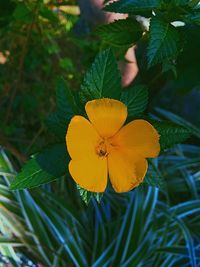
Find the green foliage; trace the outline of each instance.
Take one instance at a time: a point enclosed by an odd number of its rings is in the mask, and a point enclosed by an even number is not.
[[[66,144],[55,144],[39,153],[32,159],[28,161],[28,162],[23,168],[21,172],[15,179],[11,186],[11,189],[17,189],[30,188],[38,186],[52,181],[62,176],[67,174],[68,170],[68,166],[69,158],[66,148]]]
[[[120,78],[114,56],[111,50],[105,50],[97,56],[91,68],[85,77],[83,85],[76,98],[63,79],[57,81],[56,99],[57,97],[57,111],[51,115],[47,123],[51,131],[55,132],[57,136],[61,139],[63,143],[53,145],[37,155],[27,163],[21,173],[16,178],[11,187],[13,189],[20,189],[34,187],[54,180],[59,178],[67,173],[69,158],[66,150],[65,137],[68,124],[73,115],[79,112],[78,106],[81,101],[85,102],[92,99],[107,97],[119,99],[119,94],[121,94],[121,101],[127,105],[128,109],[128,115],[130,119],[141,117],[147,105],[148,99],[148,91],[146,87],[142,85],[134,86],[126,90],[121,91]],[[165,149],[184,141],[190,136],[191,132],[190,130],[181,126],[167,123],[157,122],[153,122],[154,127],[155,127],[160,135],[160,141],[161,149]],[[95,194],[78,187],[81,197],[87,205],[93,196],[99,202],[101,198],[99,194]],[[146,183],[153,186],[162,187],[162,179],[156,173],[157,179],[155,178],[155,174],[147,176]]]
[[[0,4],[0,27],[3,27],[9,24],[11,20],[12,16],[13,11],[14,13],[15,7],[15,3],[13,1],[9,0],[5,1],[1,1]]]
[[[141,1],[135,0],[121,0],[109,3],[103,8],[107,11],[118,13],[127,13],[131,15],[138,15],[149,18],[151,19],[149,31],[147,32],[148,40],[148,50],[147,55],[148,63],[148,67],[151,67],[157,64],[161,64],[162,63],[164,67],[167,59],[167,64],[177,59],[178,53],[180,53],[184,46],[184,41],[182,40],[178,29],[170,23],[177,21],[189,22],[198,23],[198,13],[196,7],[198,1],[189,1],[187,0],[183,1],[175,0],[171,1],[153,0],[145,0]],[[108,38],[110,44],[114,43],[117,37],[111,33]],[[128,35],[129,29],[124,26],[124,30],[122,31],[124,36]],[[113,22],[107,26],[107,30],[108,31],[114,27]],[[106,31],[105,29],[102,33],[102,40],[105,41]],[[142,19],[140,20],[143,22],[146,20]],[[106,28],[104,25],[102,29]],[[136,30],[139,27],[135,27]],[[186,29],[184,27],[184,32]]]
[[[11,189],[20,189],[33,187],[41,185],[41,184],[50,182],[56,178],[54,177],[53,177],[46,172],[41,169],[37,161],[34,158],[28,161],[28,162],[23,168],[21,172],[15,179],[11,186]]]
[[[165,190],[166,188],[166,183],[165,178],[159,170],[158,167],[158,163],[157,159],[153,159],[155,160],[148,160],[148,170],[143,183],[153,187],[159,188],[161,190]]]
[[[111,50],[109,49],[98,54],[90,70],[86,74],[80,92],[79,92],[81,103],[85,105],[86,102],[93,99],[97,99],[105,97],[119,99],[121,92],[121,80],[120,75],[115,58]]]
[[[1,232],[0,245],[1,251],[8,261],[18,265],[20,255],[30,257],[35,264],[39,262],[45,266],[59,266],[63,267],[67,265],[101,267],[105,265],[122,266],[135,266],[139,265],[150,266],[169,266],[169,262],[179,266],[186,264],[193,267],[198,262],[199,226],[198,214],[200,210],[200,203],[196,196],[199,187],[198,168],[190,167],[185,168],[184,162],[195,158],[199,147],[183,145],[168,151],[160,160],[160,175],[165,176],[167,186],[163,191],[152,187],[142,186],[132,191],[128,194],[118,195],[109,190],[99,204],[92,200],[88,206],[82,205],[79,198],[76,194],[71,196],[68,183],[64,195],[60,190],[48,191],[44,188],[39,190],[10,191],[8,187],[14,175],[14,170],[4,151],[1,150],[0,167],[1,178],[0,183],[0,218],[0,228]],[[182,165],[178,169],[173,167],[173,173],[168,172],[168,168],[178,164]],[[153,165],[157,172],[156,161]]]
[[[78,111],[72,92],[69,88],[66,83],[63,79],[59,79],[57,82],[56,97],[57,107],[57,111],[51,114],[49,118],[47,120],[47,125],[51,131],[64,141],[66,133],[67,126],[74,113],[77,113]]]
[[[137,85],[139,86],[134,86],[128,89],[123,91],[121,96],[121,100],[128,108],[128,116],[132,118],[136,118],[142,115],[142,114],[146,108],[148,101],[148,91],[146,87],[142,85]]]
[[[178,44],[179,38],[178,33],[174,26],[172,26],[169,22],[165,22],[163,19],[155,17],[151,19],[150,28],[150,38],[148,47],[148,51],[147,55],[148,59],[148,63],[149,67],[162,62],[165,60],[175,59],[178,52]]]
[[[0,2],[0,160],[0,265],[25,266],[24,259],[31,260],[36,265],[51,267],[79,266],[104,267],[109,266],[122,267],[143,266],[151,267],[186,266],[198,267],[199,263],[199,213],[200,209],[199,192],[200,172],[198,143],[200,138],[199,121],[199,69],[200,25],[198,0],[120,0],[106,5],[105,9],[112,12],[129,14],[129,18],[98,27],[97,17],[102,18],[100,12],[88,6],[89,1],[85,1],[80,11],[75,0],[60,1],[32,1],[8,0]],[[104,194],[88,192],[78,186],[78,190],[68,172],[69,157],[65,142],[66,130],[71,119],[76,113],[86,117],[84,106],[87,101],[105,97],[119,99],[128,106],[128,121],[139,117],[146,119],[156,128],[160,135],[161,154],[156,159],[148,159],[148,170],[143,183],[137,188],[125,194],[116,194],[109,184]],[[121,75],[135,62],[127,62],[124,57],[128,47],[134,46],[135,53],[139,72],[128,88],[122,88]],[[48,132],[43,122],[51,111],[55,110],[47,120]],[[34,155],[24,166],[20,169],[23,163],[30,155]],[[91,24],[97,26],[97,31],[89,31],[93,28]],[[82,87],[80,82],[86,72]],[[6,147],[7,154],[1,147]],[[56,102],[54,95],[56,89]]]
[[[31,23],[33,19],[33,14],[29,8],[27,7],[25,3],[19,3],[16,8],[13,15],[15,19],[24,23]]]
[[[134,44],[139,41],[142,36],[143,31],[142,30],[140,23],[133,19],[129,18],[121,20],[117,20],[113,22],[107,25],[103,25],[97,28],[97,33],[106,44],[110,46],[119,47],[130,47]]]
[[[200,138],[200,130],[199,128],[195,126],[191,123],[177,115],[172,113],[172,112],[158,108],[156,108],[156,111],[160,114],[165,118],[172,121],[173,122],[179,125],[180,125],[186,129],[187,129],[187,131],[194,135],[198,138]]]
[[[188,139],[191,135],[191,130],[188,129],[183,127],[176,124],[171,123],[167,122],[157,122],[153,123],[154,126],[157,130],[160,135],[160,140],[159,140],[161,147],[161,149],[166,149],[171,147],[176,144],[181,143]]]
[[[92,198],[93,196],[97,201],[99,204],[103,195],[103,193],[98,193],[90,192],[82,188],[78,185],[77,184],[77,188],[79,191],[80,195],[82,199],[85,203],[87,205],[88,205]]]
[[[109,4],[105,6],[104,10],[112,12],[121,13],[141,14],[146,14],[147,10],[148,12],[150,11],[161,6],[161,0],[120,0]]]

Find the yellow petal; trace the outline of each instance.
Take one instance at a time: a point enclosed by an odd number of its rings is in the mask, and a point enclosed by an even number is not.
[[[108,157],[108,170],[111,183],[115,191],[120,193],[129,191],[135,187],[136,187],[142,182],[147,171],[148,165],[146,159],[143,159],[134,155],[131,150],[121,150],[113,149],[110,153]]]
[[[159,135],[154,127],[148,122],[144,120],[134,120],[126,125],[112,138],[112,142],[117,146],[119,146],[124,149],[128,149],[132,150],[135,154],[136,155],[138,155],[143,158],[152,157],[157,157],[160,151],[159,136]]]
[[[106,137],[110,137],[117,133],[117,131],[121,128],[125,121],[127,117],[127,107],[121,102],[117,100],[104,98],[106,99],[100,99],[94,100],[87,102],[85,109],[89,119],[96,129],[100,135],[101,136],[105,138]]]
[[[95,146],[96,148],[97,143],[100,138],[98,134],[93,126],[88,120],[81,116],[74,116],[69,124],[66,137],[67,148],[71,158],[80,159],[86,158],[91,155],[96,155]]]
[[[70,173],[75,182],[80,185],[80,187],[92,192],[104,192],[107,184],[107,160],[104,156],[104,158],[96,156],[91,156],[85,155],[85,159],[75,160],[74,159],[70,161],[69,168]]]

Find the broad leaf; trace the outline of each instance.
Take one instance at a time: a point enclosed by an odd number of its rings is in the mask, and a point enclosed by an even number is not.
[[[154,126],[160,135],[160,140],[159,140],[161,147],[161,149],[164,149],[169,148],[175,144],[177,144],[183,142],[190,137],[191,133],[189,130],[179,125],[174,124],[169,122],[157,122],[153,123]]]
[[[139,116],[143,113],[146,108],[148,101],[148,91],[146,87],[142,85],[139,85],[123,91],[121,97],[121,101],[128,106],[128,116],[131,117],[135,117]]]
[[[93,99],[97,99],[105,97],[111,98],[118,99],[120,98],[121,90],[121,80],[120,75],[115,58],[111,50],[109,49],[98,54],[91,68],[87,73],[84,79],[83,84],[79,93],[80,99],[83,105],[88,101]]]
[[[11,189],[19,189],[30,188],[38,186],[43,184],[48,183],[62,176],[68,172],[68,165],[69,159],[65,144],[57,144],[53,145],[37,155],[32,159],[28,161],[21,171],[16,177],[14,181],[11,185]]]
[[[47,148],[36,156],[36,160],[40,167],[44,170],[51,175],[55,176],[56,178],[60,177],[68,172],[68,168],[69,158],[70,160],[67,150],[65,142],[60,144],[55,144]]]
[[[148,59],[148,66],[150,67],[161,62],[166,59],[175,59],[177,55],[178,51],[178,47],[179,37],[178,33],[175,27],[161,19],[156,17],[155,17],[151,19],[150,28],[150,38],[149,42],[147,55]]]
[[[161,5],[161,0],[118,0],[120,1],[115,1],[109,4],[104,7],[104,10],[117,13],[126,13],[139,14],[143,14],[143,12],[151,11],[160,7]]]
[[[112,46],[116,46],[118,47],[125,46],[129,47],[136,43],[142,36],[143,31],[141,27],[140,23],[133,19],[129,18],[127,19],[123,19],[115,21],[114,22],[107,25],[103,25],[98,28],[97,31],[98,34],[104,42]]]
[[[40,185],[46,183],[50,182],[56,179],[56,177],[54,177],[41,169],[41,168],[37,162],[36,159],[32,158],[34,159],[29,160],[23,168],[21,172],[16,177],[10,188],[13,189],[22,189],[35,187]]]

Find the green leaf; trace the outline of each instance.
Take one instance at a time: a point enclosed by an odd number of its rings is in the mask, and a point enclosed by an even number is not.
[[[11,189],[19,189],[30,188],[42,185],[43,184],[48,183],[62,176],[68,172],[68,165],[69,159],[65,144],[55,144],[45,150],[37,155],[32,159],[27,162],[20,173],[16,177],[14,181],[11,185]]]
[[[58,177],[56,178],[60,177],[68,172],[68,164],[70,159],[67,150],[65,142],[60,144],[55,144],[47,148],[36,156],[36,160],[40,167],[48,173],[53,176]]]
[[[57,108],[56,112],[52,113],[47,120],[46,124],[50,130],[51,131],[57,136],[61,139],[64,140],[66,133],[68,124],[74,114],[79,114],[79,111],[77,106],[73,95],[71,90],[69,88],[64,79],[60,79],[57,81],[56,98]]]
[[[161,3],[161,0],[118,0],[120,1],[116,1],[109,4],[104,7],[104,10],[117,13],[125,13],[140,14],[144,12],[151,11],[160,7]]]
[[[146,87],[142,85],[136,85],[138,86],[134,86],[129,89],[123,91],[121,96],[121,100],[128,108],[128,116],[132,117],[136,117],[141,115],[144,111],[146,108],[148,101],[148,91]]]
[[[25,23],[31,23],[33,20],[33,15],[31,11],[24,3],[19,3],[16,8],[13,15],[15,19]]]
[[[58,112],[53,112],[55,113],[50,114],[47,120],[46,119],[46,124],[50,132],[54,133],[60,140],[64,140],[63,139],[66,134],[67,128],[67,124],[62,122],[63,121],[60,121],[59,117],[57,113]]]
[[[53,177],[41,169],[41,168],[37,162],[36,159],[32,158],[34,159],[29,160],[26,164],[22,169],[21,173],[18,174],[15,179],[10,188],[13,189],[22,189],[35,187],[40,185],[46,183],[53,181],[57,177]]]
[[[161,149],[166,149],[171,147],[176,144],[184,142],[184,141],[190,137],[191,133],[191,131],[179,125],[168,122],[156,122],[152,124],[156,129],[160,135],[160,140],[159,140],[161,147]]]
[[[59,21],[57,16],[54,14],[57,14],[44,6],[42,6],[42,7],[39,11],[39,16],[40,14],[43,18],[47,19],[52,23],[58,23]]]
[[[149,42],[147,55],[148,61],[148,66],[150,67],[161,62],[166,59],[172,59],[176,58],[178,51],[178,46],[179,36],[177,31],[176,28],[169,23],[159,18],[155,17],[151,19],[150,28],[150,38]]]
[[[97,30],[97,34],[101,37],[104,42],[110,45],[119,47],[124,46],[130,47],[138,41],[142,36],[143,31],[139,22],[138,22],[134,19],[129,18],[127,19],[123,19],[115,21],[112,23],[105,25],[100,26]]]
[[[79,92],[79,96],[82,104],[85,105],[86,102],[93,99],[97,99],[105,97],[111,98],[118,99],[120,98],[121,90],[121,80],[120,73],[118,69],[116,61],[112,51],[108,49],[98,54],[91,68],[87,73],[84,79],[83,86],[82,84],[81,89]]]
[[[148,162],[149,162],[148,166],[148,170],[146,175],[144,179],[144,183],[154,187],[156,187],[160,189],[164,189],[166,186],[166,182],[163,176],[158,169],[156,165],[155,167],[154,161],[156,160],[150,160],[149,158]]]
[[[102,196],[103,198],[103,193],[96,193],[88,191],[82,188],[77,184],[77,188],[79,191],[80,195],[82,199],[85,203],[87,206],[92,198],[93,196],[97,201],[99,203],[100,203]]]
[[[169,111],[159,108],[155,108],[155,110],[165,118],[173,122],[174,123],[179,125],[188,130],[189,133],[197,137],[198,138],[200,138],[200,129],[191,123],[179,116]]]
[[[59,79],[58,79],[57,83],[56,98],[58,114],[61,118],[68,117],[66,118],[71,119],[71,116],[78,113],[78,108],[75,101],[72,91],[68,86],[66,82],[65,82],[63,78]]]

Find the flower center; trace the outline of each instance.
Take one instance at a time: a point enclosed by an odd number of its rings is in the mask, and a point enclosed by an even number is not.
[[[107,146],[106,142],[107,144],[106,140],[101,140],[97,146],[96,149],[96,153],[101,157],[105,157],[109,154],[107,150]]]

